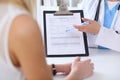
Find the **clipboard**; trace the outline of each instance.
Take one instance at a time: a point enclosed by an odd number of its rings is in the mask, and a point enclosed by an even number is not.
[[[89,53],[88,46],[86,33],[78,31],[78,30],[73,27],[67,27],[69,26],[73,26],[73,24],[69,25],[71,23],[73,22],[74,23],[74,19],[78,18],[77,19],[76,21],[78,22],[78,23],[83,22],[81,18],[83,18],[84,17],[83,12],[83,10],[74,10],[68,11],[65,5],[62,5],[62,9],[60,5],[59,11],[53,11],[49,10],[51,11],[46,10],[48,11],[43,11],[43,15],[44,31],[45,48],[46,56],[49,57],[66,57],[83,56],[89,56]],[[77,23],[75,21],[75,23],[76,25]],[[67,21],[68,19],[69,21]],[[68,22],[70,21],[70,23]],[[63,23],[60,23],[61,22]]]

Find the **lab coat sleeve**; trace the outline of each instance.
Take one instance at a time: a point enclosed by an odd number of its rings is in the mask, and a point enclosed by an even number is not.
[[[98,35],[97,36],[95,44],[103,46],[113,50],[119,51],[120,53],[120,34],[118,34],[114,31],[110,29],[104,28],[106,27],[101,27],[101,28]]]
[[[97,35],[92,34],[88,33],[87,35],[88,47],[96,47],[99,46],[95,44],[96,39]]]

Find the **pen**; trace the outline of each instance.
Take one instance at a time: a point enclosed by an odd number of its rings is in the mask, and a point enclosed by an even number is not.
[[[68,27],[66,30],[66,32],[68,32],[76,28],[72,27]],[[86,25],[89,24],[89,21],[86,21],[82,23],[82,25]]]
[[[114,31],[117,33],[118,33],[118,31]]]
[[[68,32],[76,28],[72,27],[68,27],[66,30],[66,32]]]
[[[82,25],[86,25],[89,24],[89,21],[86,21],[82,23]]]
[[[118,9],[119,11],[120,9],[120,3]]]
[[[116,18],[119,16],[120,4],[119,4],[116,14]],[[120,31],[119,31],[115,29],[114,29],[117,34],[120,34]],[[116,20],[118,19],[115,19],[115,22],[113,26],[114,28],[116,25]],[[120,26],[119,25],[119,27],[120,27]],[[116,26],[116,28],[117,28],[117,27]]]

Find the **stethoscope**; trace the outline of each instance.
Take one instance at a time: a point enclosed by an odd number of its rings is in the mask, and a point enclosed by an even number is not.
[[[117,24],[117,17],[119,16],[120,12],[120,5],[119,3],[118,9],[115,15],[115,19],[113,25],[114,26],[113,29],[117,34],[120,34],[120,30],[117,30],[115,29]],[[102,0],[99,0],[96,12],[94,20],[97,21],[98,21],[99,17],[100,9],[100,5]],[[120,25],[118,25],[119,27],[120,29]]]

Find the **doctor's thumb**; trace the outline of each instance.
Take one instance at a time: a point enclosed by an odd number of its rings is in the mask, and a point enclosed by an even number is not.
[[[91,21],[91,19],[86,18],[82,18],[83,21]]]

